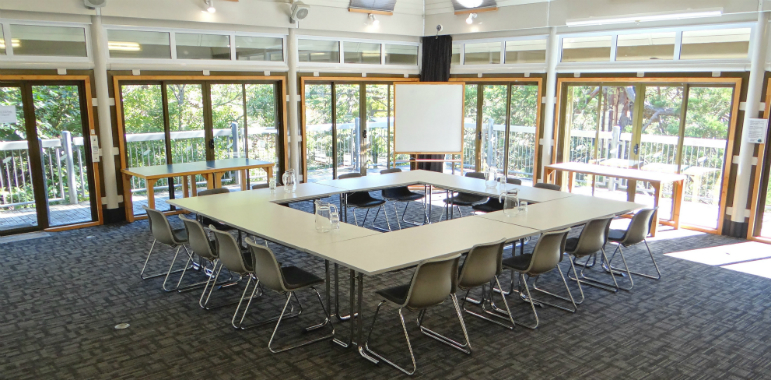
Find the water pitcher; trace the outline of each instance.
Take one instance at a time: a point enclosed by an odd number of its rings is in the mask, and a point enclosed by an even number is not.
[[[508,217],[512,217],[518,214],[519,201],[518,196],[518,192],[517,188],[512,190],[506,191],[500,193],[499,200],[503,205],[503,210],[504,214]]]
[[[284,185],[285,192],[295,192],[297,184],[297,179],[293,169],[287,169],[282,176],[282,181]]]
[[[315,229],[319,232],[328,232],[334,228],[333,221],[332,219],[336,219],[339,221],[339,215],[336,207],[332,204],[318,200],[313,203],[315,203]]]

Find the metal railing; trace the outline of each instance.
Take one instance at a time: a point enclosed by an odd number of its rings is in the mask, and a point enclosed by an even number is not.
[[[66,201],[70,204],[75,204],[89,199],[86,160],[83,137],[73,137],[70,131],[63,131],[60,139],[47,139],[39,140],[44,175],[46,183],[48,203],[54,203]],[[0,209],[30,206],[35,203],[32,178],[32,169],[27,141],[0,141]]]
[[[727,140],[684,137],[680,171],[688,177],[685,185],[684,201],[688,201],[709,204],[718,204],[720,197],[720,191]],[[570,130],[570,162],[598,163],[615,158],[626,159],[633,148],[631,143],[632,133],[616,133],[605,131],[599,133],[599,146],[597,150],[598,157],[592,158],[595,143],[597,139],[595,131]],[[678,169],[677,154],[679,136],[646,135],[642,134],[639,149],[640,165],[642,169],[675,173]],[[627,181],[598,176],[595,186],[611,189],[626,189]],[[580,186],[591,185],[587,176],[576,174],[576,183]],[[662,188],[662,196],[671,198],[672,193],[671,183]],[[639,190],[641,186],[647,191],[652,191],[647,184],[637,184]]]

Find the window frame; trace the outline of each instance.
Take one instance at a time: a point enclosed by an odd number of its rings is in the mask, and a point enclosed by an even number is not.
[[[388,70],[414,70],[419,69],[422,58],[421,42],[396,41],[375,39],[345,38],[308,35],[298,35],[296,39],[301,40],[330,41],[338,41],[340,50],[338,62],[298,62],[298,68],[302,69],[317,68],[325,69],[342,68],[357,71],[369,69]],[[345,63],[345,42],[357,43],[380,44],[380,62],[376,64],[350,63]],[[418,50],[417,64],[415,65],[385,64],[385,45],[394,45],[415,46]]]
[[[6,51],[6,55],[0,55],[0,61],[19,62],[64,63],[91,63],[93,60],[93,53],[91,35],[91,24],[68,22],[50,22],[13,19],[4,19],[0,18],[0,27],[2,28]],[[12,42],[13,37],[11,31],[11,24],[16,25],[46,27],[66,27],[83,28],[86,47],[86,57],[57,56],[21,55],[15,55],[13,51]]]

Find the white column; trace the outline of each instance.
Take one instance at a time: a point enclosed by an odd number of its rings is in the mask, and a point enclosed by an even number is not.
[[[745,130],[751,118],[757,118],[759,114],[763,81],[764,77],[767,37],[766,27],[768,20],[766,13],[760,11],[751,48],[751,64],[743,123]],[[731,221],[744,224],[746,215],[746,206],[752,181],[751,173],[754,144],[745,142],[743,136],[737,136],[741,142],[736,175]]]
[[[299,97],[297,79],[297,65],[298,65],[296,28],[290,28],[289,31],[287,48],[288,68],[288,84],[287,89],[289,97],[288,113],[289,133],[290,137],[289,146],[290,163],[287,165],[294,170],[298,177],[301,175],[300,158],[302,155],[302,145],[299,136],[299,119],[298,107]]]
[[[115,166],[115,157],[113,153],[113,141],[107,72],[108,49],[106,31],[102,28],[101,15],[92,16],[91,32],[92,36],[92,51],[94,62],[95,91],[100,137],[100,145],[103,153],[101,159],[102,176],[105,186],[103,193],[107,201],[106,209],[118,209],[117,177]]]
[[[545,101],[543,101],[544,111],[543,138],[541,167],[537,169],[540,173],[539,177],[543,183],[544,177],[543,165],[550,164],[552,159],[553,149],[553,133],[555,122],[555,102],[557,74],[556,69],[559,59],[559,46],[556,27],[551,27],[547,45],[547,67],[545,89],[544,93]]]

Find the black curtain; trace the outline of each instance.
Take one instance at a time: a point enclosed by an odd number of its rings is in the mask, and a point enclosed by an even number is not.
[[[438,36],[422,37],[422,68],[420,77],[420,81],[425,82],[448,82],[450,77],[450,67],[452,52],[452,37],[449,35]],[[420,169],[442,172],[443,162],[427,162],[417,164],[417,168]],[[439,160],[443,159],[444,155],[418,155],[418,159],[435,159]]]

